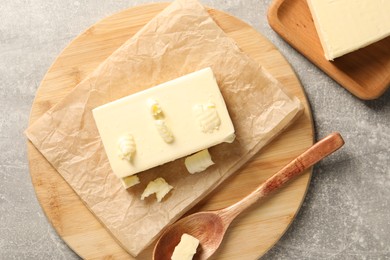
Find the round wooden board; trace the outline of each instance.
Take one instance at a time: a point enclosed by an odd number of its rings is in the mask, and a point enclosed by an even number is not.
[[[237,42],[242,50],[261,64],[286,86],[289,91],[299,97],[305,106],[305,113],[299,119],[241,169],[190,211],[220,208],[231,204],[244,196],[295,157],[313,144],[313,124],[309,106],[302,88],[292,69],[275,47],[266,39],[245,23],[236,18],[217,10],[209,9],[209,13],[224,31]],[[38,90],[31,110],[30,123],[32,123],[62,98],[116,49],[165,7],[167,3],[156,3],[131,8],[106,18],[94,25],[70,43],[55,61],[46,74]],[[28,141],[28,156],[32,181],[39,201],[49,220],[63,240],[80,256],[87,259],[99,258],[132,259],[119,245],[88,209],[70,187],[32,144]],[[261,201],[238,217],[232,224],[220,249],[213,258],[218,259],[254,259],[260,257],[278,241],[293,220],[303,201],[310,180],[311,169],[265,200]],[[152,245],[136,259],[150,259]]]

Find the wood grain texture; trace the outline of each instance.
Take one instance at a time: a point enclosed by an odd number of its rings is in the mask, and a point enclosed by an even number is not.
[[[210,195],[189,212],[222,208],[232,204],[240,199],[306,149],[313,144],[313,125],[310,109],[301,85],[287,62],[272,44],[248,25],[236,18],[217,10],[209,9],[209,13],[224,31],[237,42],[242,50],[265,67],[272,74],[284,84],[287,90],[300,98],[305,107],[305,112],[297,121],[267,146],[238,172],[226,181]],[[166,6],[166,3],[157,3],[131,8],[106,18],[94,25],[71,42],[58,57],[49,69],[41,83],[32,106],[29,123],[32,123],[63,97],[115,50]],[[86,259],[104,258],[123,259],[132,259],[120,246],[82,202],[72,189],[36,149],[32,144],[28,141],[28,156],[32,181],[39,201],[47,217],[60,236],[77,254]],[[301,176],[289,184],[283,189],[261,203],[252,207],[241,215],[233,222],[221,247],[214,257],[217,259],[235,259],[239,256],[244,259],[253,259],[262,255],[277,242],[293,220],[304,198],[310,178],[311,168]],[[151,259],[152,245],[140,255],[138,259]]]
[[[344,141],[339,133],[332,133],[315,144],[269,178],[248,195],[232,205],[219,210],[199,212],[189,215],[166,228],[166,230],[159,238],[153,252],[153,260],[169,260],[180,241],[183,234],[188,234],[198,239],[199,243],[194,258],[198,260],[205,260],[215,253],[224,237],[226,231],[234,219],[240,214],[255,203],[281,188],[288,182],[300,175],[307,169],[324,158],[337,150],[344,145]]]
[[[376,99],[384,93],[388,88],[390,84],[390,36],[384,39],[371,45],[338,58],[333,61],[327,61],[324,56],[322,47],[308,6],[306,0],[274,0],[268,11],[268,20],[271,27],[285,40],[308,59],[341,85],[353,94],[361,99],[368,100]]]

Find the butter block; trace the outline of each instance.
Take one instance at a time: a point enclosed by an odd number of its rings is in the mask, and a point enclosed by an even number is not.
[[[213,165],[214,163],[211,158],[211,156],[208,150],[206,149],[190,156],[185,159],[185,165],[188,171],[192,174],[206,170],[209,166]]]
[[[206,68],[173,80],[98,107],[93,110],[93,116],[113,172],[120,178],[132,175],[163,164],[195,153],[224,142],[233,142],[235,131],[222,95],[220,91],[211,68]],[[209,118],[213,121],[201,123],[210,128],[203,131],[199,124],[199,113],[194,113],[194,107],[204,106],[206,113],[202,120]],[[129,136],[130,132],[132,139],[128,139],[122,150],[131,155],[129,161],[128,156],[118,156],[118,141],[123,140],[123,136]]]
[[[390,35],[390,0],[307,0],[315,25],[318,34],[327,60],[331,60],[366,46],[382,39]]]
[[[194,255],[195,255],[197,248],[199,244],[199,240],[196,238],[186,233],[182,235],[180,242],[175,248],[173,253],[171,257],[171,260],[192,260]]]

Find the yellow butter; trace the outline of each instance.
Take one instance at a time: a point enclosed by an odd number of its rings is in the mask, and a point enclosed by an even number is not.
[[[166,182],[165,179],[161,178],[158,178],[153,181],[149,182],[142,195],[141,196],[141,200],[143,200],[147,197],[153,194],[156,194],[157,200],[159,203],[165,196],[165,195],[169,193],[169,192],[173,187]]]
[[[185,233],[181,237],[180,243],[176,246],[173,253],[171,257],[171,260],[192,260],[196,252],[199,245],[199,240],[196,238],[190,235]]]
[[[202,104],[198,104],[193,107],[193,112],[196,119],[201,130],[206,133],[211,133],[217,130],[218,130],[219,127],[221,123],[216,107],[213,103],[209,102],[211,103]]]
[[[167,143],[172,143],[174,139],[174,137],[171,130],[170,129],[166,124],[167,123],[163,120],[159,119],[160,120],[155,120],[155,125],[158,132],[162,139]]]
[[[233,142],[235,130],[223,98],[211,68],[206,68],[120,99],[93,109],[93,115],[108,158],[113,172],[119,177],[126,177],[195,153],[224,142]],[[213,132],[206,132],[201,130],[197,119],[193,114],[193,107],[198,104],[214,104],[209,108],[219,116],[219,123],[213,124]],[[124,133],[131,132],[137,150],[131,155],[131,161],[119,158],[117,154],[118,147],[117,143]]]
[[[135,142],[133,136],[129,133],[127,133],[119,138],[118,143],[119,152],[119,156],[121,159],[125,159],[129,161],[131,161],[131,159],[134,153],[135,153],[136,147]]]
[[[127,189],[135,185],[140,183],[139,179],[137,175],[131,175],[133,176],[129,176],[121,178],[120,179],[122,184],[125,189]]]
[[[190,156],[185,159],[185,165],[187,169],[191,174],[204,171],[205,170],[210,166],[214,164],[214,163],[211,158],[211,156],[208,150],[206,149],[195,154]]]
[[[326,59],[331,60],[366,46],[382,39],[390,35],[390,0],[307,0],[315,25],[318,34],[323,48]]]

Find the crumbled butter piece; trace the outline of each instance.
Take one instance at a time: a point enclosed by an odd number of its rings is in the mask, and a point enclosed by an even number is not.
[[[196,238],[188,234],[184,233],[181,237],[180,243],[176,246],[173,253],[171,257],[171,260],[192,260],[194,255],[196,252],[199,245],[199,240]]]
[[[164,115],[160,105],[155,99],[150,98],[147,102],[150,108],[151,113],[155,120],[154,123],[158,132],[162,138],[166,143],[172,143],[174,139],[171,131],[166,124]]]
[[[140,183],[139,179],[137,175],[130,175],[132,176],[128,176],[126,177],[120,178],[121,182],[125,189],[127,189],[135,185]]]
[[[187,169],[191,174],[203,171],[209,167],[210,166],[214,164],[214,163],[211,159],[208,149],[205,149],[186,158],[185,161],[185,165]]]
[[[131,161],[131,159],[136,150],[136,147],[134,139],[132,135],[128,133],[123,136],[119,138],[118,142],[119,150],[119,155],[121,159],[125,159],[129,161]]]
[[[148,103],[150,108],[151,113],[155,119],[160,119],[164,118],[163,112],[159,103],[154,99],[148,99]]]
[[[173,135],[171,131],[166,124],[164,120],[155,120],[155,124],[156,128],[158,131],[163,140],[167,143],[172,143],[174,139]]]
[[[142,195],[141,196],[141,200],[143,200],[147,197],[154,193],[156,194],[157,200],[158,202],[162,202],[161,201],[165,195],[169,193],[169,192],[173,187],[166,182],[163,178],[159,177],[153,181],[149,182]]]
[[[198,104],[193,106],[193,112],[195,116],[202,131],[206,133],[212,133],[213,131],[218,130],[221,123],[215,104],[214,104],[210,102],[209,103],[203,104]]]

